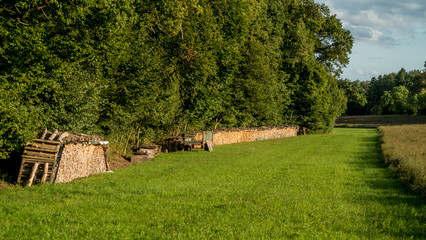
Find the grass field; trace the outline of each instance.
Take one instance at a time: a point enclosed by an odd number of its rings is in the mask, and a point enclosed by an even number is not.
[[[348,129],[342,128],[329,135],[310,135],[291,138],[218,146],[212,153],[199,151],[162,154],[153,161],[118,170],[111,174],[106,173],[66,184],[46,185],[0,191],[0,239],[232,239],[401,239],[405,238],[424,239],[426,235],[425,217],[426,205],[422,199],[406,192],[394,174],[385,168],[380,153],[378,129]]]
[[[378,127],[382,134],[382,149],[385,162],[395,167],[403,179],[407,181],[412,188],[417,191],[424,197],[426,196],[426,124],[414,124],[416,125],[389,126]]]
[[[339,117],[336,121],[336,127],[370,127],[389,126],[399,125],[422,124],[426,124],[426,116],[422,116],[400,115],[364,115],[360,116],[347,116]]]

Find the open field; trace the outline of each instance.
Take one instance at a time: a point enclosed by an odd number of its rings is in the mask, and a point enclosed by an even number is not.
[[[426,196],[426,124],[419,124],[415,125],[389,126],[378,127],[382,134],[382,149],[385,162],[395,167],[403,179],[407,181],[413,189],[420,192],[422,196]]]
[[[425,223],[426,204],[423,200],[406,192],[393,173],[385,169],[380,155],[379,134],[376,129],[337,129],[333,135],[311,135],[291,138],[218,146],[212,153],[201,151],[169,153],[158,156],[154,161],[116,170],[112,175],[107,173],[65,184],[48,185],[0,191],[0,239],[172,239],[284,239],[288,238],[307,239],[379,239],[412,238],[422,239],[426,236]]]
[[[421,124],[426,124],[426,116],[421,116],[399,115],[364,115],[360,116],[347,116],[339,117],[336,121],[336,127],[373,127],[386,126],[398,125]]]

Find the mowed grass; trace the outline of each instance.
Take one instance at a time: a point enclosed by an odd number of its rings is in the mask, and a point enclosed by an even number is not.
[[[415,125],[392,126],[388,126],[378,127],[382,135],[382,149],[385,160],[386,163],[391,165],[396,168],[402,178],[406,180],[411,186],[415,190],[419,191],[424,198],[426,195],[426,124],[413,124]]]
[[[212,153],[201,151],[170,153],[160,155],[152,162],[139,164],[110,174],[106,173],[66,184],[47,185],[0,191],[0,239],[228,239],[399,239],[407,238],[422,239],[426,237],[425,220],[426,204],[419,197],[407,193],[392,172],[385,169],[380,152],[378,129],[336,129],[333,135],[314,135],[220,146],[216,147]]]

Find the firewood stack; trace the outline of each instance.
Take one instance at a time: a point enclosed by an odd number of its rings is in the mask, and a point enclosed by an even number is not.
[[[60,176],[63,182],[69,181],[78,177],[82,177],[90,175],[89,173],[96,173],[108,170],[108,161],[107,163],[108,147],[107,142],[103,141],[102,137],[83,134],[77,134],[65,132],[60,132],[56,130],[49,132],[45,129],[39,138],[36,139],[32,142],[28,142],[24,148],[21,165],[18,176],[17,183],[23,185],[30,186],[41,183],[53,183]],[[90,153],[88,158],[84,153],[88,151],[82,148],[78,149],[74,147],[72,151],[86,159],[85,163],[84,170],[78,169],[71,170],[67,169],[64,173],[63,167],[69,162],[77,161],[73,154],[68,153],[66,146],[70,144],[76,145],[77,143],[83,146],[91,145],[101,147],[101,151],[97,150],[97,154]],[[94,170],[86,165],[96,165],[96,170]],[[93,157],[98,164],[91,164]],[[61,165],[61,158],[67,159]],[[63,175],[72,175],[65,177]]]

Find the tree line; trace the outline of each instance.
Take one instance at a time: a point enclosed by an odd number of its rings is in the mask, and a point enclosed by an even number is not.
[[[250,127],[285,124],[295,124],[305,127],[312,132],[326,132],[332,128],[336,117],[345,111],[345,93],[338,86],[337,79],[349,60],[348,55],[353,45],[353,38],[327,6],[316,3],[312,0],[214,0],[190,0],[186,1],[164,0],[85,0],[62,1],[54,0],[1,1],[0,14],[0,159],[5,159],[44,128],[113,136],[125,132],[138,133],[138,138],[149,140],[160,136],[192,129],[210,129],[220,127]]]
[[[348,100],[347,105],[347,110],[345,114],[350,115],[385,115],[389,114],[400,115],[426,115],[426,71],[414,70],[407,72],[403,67],[397,72],[372,77],[370,81],[351,81],[347,79],[343,80],[338,80],[339,86],[344,89]],[[425,66],[426,69],[426,61]]]

